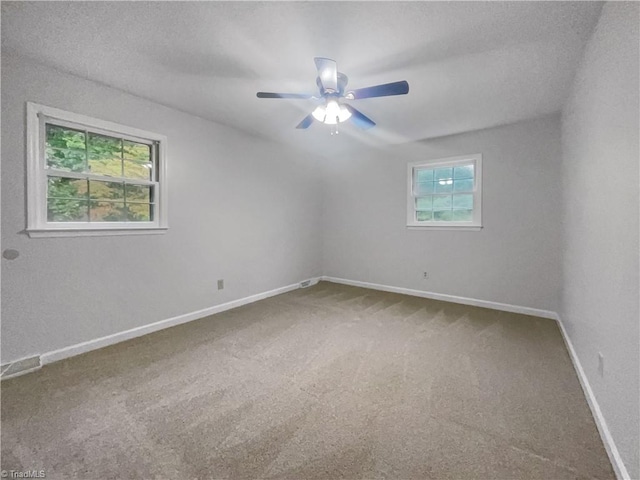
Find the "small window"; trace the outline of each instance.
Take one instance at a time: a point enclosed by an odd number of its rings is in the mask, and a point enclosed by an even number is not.
[[[408,167],[408,200],[407,225],[411,227],[442,228],[462,228],[477,229],[481,228],[481,166],[482,158],[480,154],[473,155],[410,163]]]
[[[142,233],[161,233],[167,228],[165,136],[159,135],[28,102],[28,232],[30,236],[108,235]]]

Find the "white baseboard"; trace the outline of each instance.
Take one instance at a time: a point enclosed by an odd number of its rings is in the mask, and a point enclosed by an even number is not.
[[[402,294],[443,301],[492,309],[534,316],[551,319],[557,319],[557,314],[552,311],[483,300],[444,294],[391,286],[327,276],[322,276],[321,280],[331,282],[389,292]]]
[[[300,288],[300,282],[282,287],[211,307],[181,315],[149,324],[66,347],[45,353],[40,354],[40,365],[43,366],[61,360],[148,334],[195,320],[251,303]],[[38,369],[39,367],[11,374],[2,378],[12,378]],[[320,278],[311,278],[311,284],[317,283]],[[17,362],[13,361],[7,366]]]
[[[2,381],[13,378],[17,377],[40,370],[42,366],[42,365],[39,366],[20,371],[7,375],[3,375],[1,378]]]
[[[41,368],[40,356],[36,355],[33,355],[19,359],[0,367],[0,379],[3,380],[23,375],[37,370]]]
[[[562,321],[558,315],[556,318],[566,346],[593,416],[602,440],[606,451],[614,469],[617,479],[622,480],[629,480],[630,477],[614,441],[604,417],[583,368]]]

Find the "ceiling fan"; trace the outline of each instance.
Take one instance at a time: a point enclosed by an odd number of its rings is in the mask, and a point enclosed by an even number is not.
[[[401,81],[378,85],[349,91],[344,91],[349,79],[346,75],[337,71],[336,60],[320,57],[314,58],[318,74],[316,81],[319,91],[319,96],[308,94],[257,92],[257,98],[313,99],[323,101],[320,105],[297,125],[297,129],[307,129],[315,120],[326,124],[335,126],[340,123],[350,119],[353,124],[362,129],[368,129],[376,125],[375,122],[350,105],[342,101],[368,98],[408,94],[409,88],[408,81]],[[337,129],[333,126],[332,133],[337,133]]]

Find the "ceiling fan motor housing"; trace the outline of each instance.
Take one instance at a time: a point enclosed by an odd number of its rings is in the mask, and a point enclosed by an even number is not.
[[[341,72],[337,72],[337,83],[338,89],[336,93],[331,89],[326,89],[322,86],[322,82],[320,77],[318,76],[316,80],[317,85],[321,96],[329,95],[342,96],[344,95],[344,91],[346,86],[348,82],[348,77]]]

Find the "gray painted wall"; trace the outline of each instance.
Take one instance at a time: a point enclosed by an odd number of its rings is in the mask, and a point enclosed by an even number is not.
[[[2,246],[21,251],[18,260],[2,260],[2,363],[68,346],[280,287],[320,274],[320,236],[321,194],[317,172],[317,159],[246,135],[238,131],[161,106],[117,90],[62,73],[30,62],[2,55]],[[169,143],[169,233],[162,235],[30,239],[23,232],[25,225],[25,104],[27,100],[167,135]],[[226,290],[216,291],[216,280],[224,277]]]
[[[631,478],[640,478],[639,439],[640,424],[639,335],[639,157],[639,40],[638,29],[640,5],[636,3],[607,3],[596,29],[586,48],[571,94],[563,113],[562,129],[563,147],[563,235],[564,293],[560,314]],[[598,374],[598,352],[603,353],[605,361],[604,376]]]
[[[324,275],[555,311],[559,307],[561,270],[560,251],[560,124],[558,115],[501,127],[383,149],[371,149],[350,157],[340,157],[325,162],[324,219]],[[472,153],[483,153],[483,229],[479,231],[410,231],[406,226],[407,165],[410,161],[444,158]],[[423,270],[429,271],[429,280],[422,280]]]

